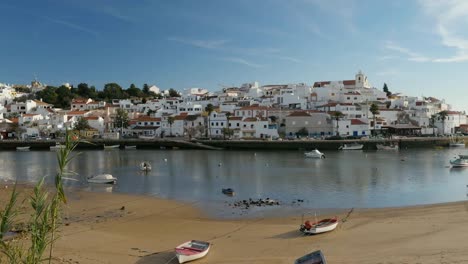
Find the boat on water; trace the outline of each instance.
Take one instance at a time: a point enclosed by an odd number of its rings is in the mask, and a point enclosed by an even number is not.
[[[61,144],[57,142],[55,146],[50,146],[50,150],[58,150],[63,149],[67,146]]]
[[[136,145],[125,145],[125,149],[129,150],[132,149],[136,149]]]
[[[312,252],[301,257],[295,260],[294,264],[326,264],[326,261],[324,256],[321,250],[317,250],[317,251]]]
[[[16,150],[19,151],[29,151],[30,150],[30,146],[24,146],[22,147],[16,147]]]
[[[120,146],[121,145],[104,145],[104,149],[118,149]]]
[[[464,140],[457,137],[453,137],[453,135],[450,139],[449,147],[463,147],[463,148],[465,147],[465,143]]]
[[[235,193],[233,189],[231,188],[223,188],[222,191],[222,193],[229,196],[233,196]]]
[[[394,144],[395,145],[386,145],[382,144],[377,144],[376,146],[378,151],[379,150],[399,150],[399,149],[398,145]]]
[[[317,234],[327,232],[334,230],[337,226],[338,225],[338,221],[337,217],[333,217],[335,218],[324,219],[317,222],[312,223],[311,224],[309,220],[305,221],[305,223],[300,225],[300,231],[305,234]]]
[[[323,153],[316,149],[313,150],[309,152],[305,152],[304,155],[309,158],[313,158],[324,159],[325,157],[325,155]]]
[[[211,244],[208,242],[195,240],[191,240],[180,245],[175,248],[175,253],[179,263],[183,263],[199,259],[206,256],[209,251]]]
[[[138,138],[141,139],[147,140],[151,140],[156,138],[154,135],[152,136],[139,135]]]
[[[90,183],[110,184],[115,184],[117,180],[118,179],[114,177],[110,174],[99,174],[87,178],[87,181]]]
[[[468,155],[458,155],[455,160],[450,160],[450,163],[454,169],[455,168],[468,167]]]
[[[140,170],[145,171],[150,171],[152,168],[150,163],[145,161],[146,162],[141,162],[140,165]]]
[[[362,150],[364,145],[363,144],[353,143],[348,143],[350,144],[345,144],[339,147],[338,149],[341,150]]]

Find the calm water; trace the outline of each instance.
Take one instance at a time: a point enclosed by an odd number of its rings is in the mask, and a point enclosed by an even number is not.
[[[467,197],[468,169],[450,169],[448,161],[457,154],[464,153],[466,149],[417,149],[419,150],[385,151],[335,151],[325,152],[327,158],[322,160],[304,158],[302,151],[255,152],[245,151],[150,150],[129,150],[83,151],[71,164],[70,168],[74,173],[71,177],[79,181],[67,181],[67,185],[81,187],[94,191],[103,191],[123,193],[153,195],[159,197],[193,202],[218,216],[230,214],[232,210],[225,203],[243,199],[272,198],[281,201],[285,208],[300,210],[308,209],[345,208],[364,208],[413,205],[465,200]],[[2,151],[0,155],[1,179],[33,182],[45,175],[51,183],[56,168],[56,153],[51,151],[34,151],[28,152]],[[86,183],[86,176],[98,173],[110,173],[119,179],[115,186],[90,185]],[[147,173],[140,172],[138,166],[141,161],[149,161],[152,165],[153,170]],[[236,197],[228,197],[221,194],[221,188],[232,187],[236,192]],[[289,206],[294,199],[305,199],[300,207]],[[253,209],[267,211],[272,209]]]

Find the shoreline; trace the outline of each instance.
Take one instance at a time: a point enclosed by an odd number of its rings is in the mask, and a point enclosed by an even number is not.
[[[468,202],[464,201],[439,204],[392,208],[364,209],[354,209],[345,222],[340,221],[337,229],[331,232],[314,236],[303,236],[298,232],[301,216],[262,217],[253,219],[213,219],[191,204],[158,198],[123,194],[78,191],[66,194],[70,199],[63,211],[64,222],[54,255],[64,263],[135,263],[139,264],[160,263],[175,264],[173,248],[182,242],[193,239],[212,241],[213,246],[208,255],[196,263],[293,263],[294,259],[314,250],[321,249],[330,263],[432,263],[467,261],[468,257],[468,228],[465,224],[468,219]],[[0,193],[0,201],[4,201],[8,191]],[[347,212],[338,215],[339,219],[346,217]],[[28,187],[19,190],[28,191]]]

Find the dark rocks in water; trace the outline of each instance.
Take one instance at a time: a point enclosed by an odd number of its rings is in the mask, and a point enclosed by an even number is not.
[[[123,206],[119,209],[121,210],[125,210],[125,206]]]
[[[240,200],[231,204],[234,207],[240,207],[244,209],[248,209],[252,206],[256,206],[260,207],[265,206],[269,206],[280,205],[280,202],[273,199],[268,198],[264,199],[252,200],[254,199],[250,198],[247,200]]]

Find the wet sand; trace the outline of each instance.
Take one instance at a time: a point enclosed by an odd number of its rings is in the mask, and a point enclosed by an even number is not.
[[[192,263],[293,263],[295,259],[311,251],[321,249],[330,263],[468,263],[468,202],[461,202],[400,208],[370,209],[354,209],[346,219],[347,212],[339,213],[338,218],[345,219],[333,232],[312,236],[302,236],[298,229],[302,216],[290,217],[277,217],[231,220],[211,218],[205,215],[192,204],[141,196],[79,191],[67,192],[70,201],[63,210],[64,221],[54,255],[64,263],[149,263],[171,264],[178,263],[173,254],[174,246],[191,239],[205,240],[214,243],[207,257]],[[10,190],[0,186],[0,204],[5,204]],[[313,220],[313,214],[308,217]],[[26,192],[31,190],[25,187]]]

